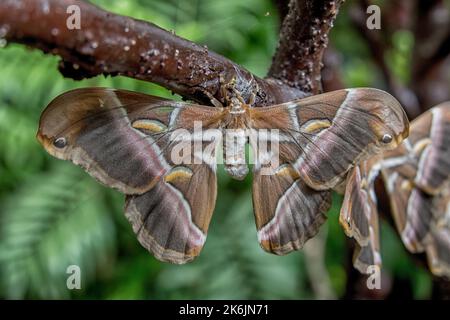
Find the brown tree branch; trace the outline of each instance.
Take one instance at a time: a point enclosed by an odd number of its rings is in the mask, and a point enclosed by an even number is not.
[[[109,75],[122,75],[159,84],[186,98],[205,104],[210,102],[209,94],[223,101],[220,94],[221,80],[230,81],[234,76],[237,81],[236,87],[246,99],[257,89],[257,105],[267,105],[303,96],[303,91],[269,79],[265,80],[255,77],[248,71],[229,60],[201,46],[181,38],[150,23],[110,13],[82,0],[3,0],[0,3],[0,28],[3,38],[10,42],[19,42],[61,57],[60,70],[64,76],[77,79],[95,76],[100,74]],[[69,16],[66,9],[71,5],[78,5],[81,10],[81,29],[69,30],[66,23]]]
[[[342,76],[341,64],[343,63],[341,55],[332,47],[334,46],[329,46],[324,53],[323,60],[324,66],[322,70],[322,79],[323,91],[326,92],[342,89],[344,89],[345,85]]]
[[[315,1],[309,0],[291,0],[289,3],[289,11],[284,19],[281,29],[278,47],[269,72],[269,76],[280,80],[290,86],[314,94],[322,92],[321,81],[322,55],[328,43],[328,33],[332,27],[340,6],[344,0]],[[279,2],[281,7],[283,2]]]

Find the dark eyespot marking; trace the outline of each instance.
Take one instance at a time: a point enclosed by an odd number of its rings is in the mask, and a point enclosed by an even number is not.
[[[53,143],[53,145],[57,148],[64,148],[67,144],[67,142],[65,138],[64,137],[60,137],[60,138],[55,139]]]
[[[388,143],[392,142],[393,138],[392,136],[388,134],[384,134],[381,140],[384,144],[388,144]]]

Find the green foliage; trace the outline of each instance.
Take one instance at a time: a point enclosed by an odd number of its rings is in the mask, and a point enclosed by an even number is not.
[[[81,170],[67,164],[58,163],[51,170],[30,175],[23,184],[13,193],[5,198],[2,204],[0,251],[1,272],[0,277],[3,293],[9,298],[22,298],[28,294],[32,297],[49,298],[68,297],[69,293],[66,286],[66,270],[69,265],[77,265],[81,268],[84,283],[94,278],[96,264],[101,265],[107,263],[115,245],[114,237],[115,227],[102,199],[102,188],[90,179],[86,178]]]
[[[206,244],[199,258],[188,265],[176,266],[158,262],[140,246],[123,214],[123,197],[99,185],[79,168],[48,156],[35,139],[39,116],[45,105],[62,92],[77,87],[104,86],[128,89],[178,99],[169,92],[155,85],[122,77],[108,78],[98,77],[77,82],[62,77],[57,70],[58,59],[17,45],[9,45],[0,52],[0,298],[102,298],[106,299],[221,298],[252,298],[295,299],[315,297],[305,266],[308,262],[302,252],[282,257],[266,254],[258,246],[251,204],[251,176],[243,182],[233,181],[219,169],[218,201]],[[235,0],[153,1],[139,0],[117,1],[95,0],[95,4],[114,12],[153,22],[182,36],[205,45],[239,63],[260,76],[265,76],[276,45],[278,18],[270,0]],[[368,51],[352,32],[344,11],[331,37],[336,47],[344,56],[344,77],[348,86],[374,85],[380,78],[373,65],[368,62]],[[325,261],[333,290],[339,297],[345,292],[348,257],[345,236],[337,221],[341,198],[335,195],[333,207],[329,214]],[[383,255],[386,271],[396,277],[411,278],[418,298],[429,297],[430,281],[428,274],[414,267],[392,230],[383,226]],[[82,269],[82,290],[69,291],[66,287],[66,268],[74,263]],[[401,72],[409,53],[410,44],[406,35],[400,33],[401,42],[394,53],[393,66]]]
[[[414,44],[414,37],[409,30],[401,30],[394,33],[392,37],[393,48],[387,53],[387,57],[385,57],[387,63],[394,74],[399,79],[404,83],[408,83],[410,79],[411,75],[410,74],[412,62],[412,51]]]

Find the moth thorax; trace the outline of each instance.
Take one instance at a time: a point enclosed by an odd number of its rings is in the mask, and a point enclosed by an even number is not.
[[[240,101],[236,98],[232,98],[231,101],[231,103],[229,107],[230,109],[230,113],[233,114],[240,114],[245,113],[245,109],[241,101]]]
[[[225,133],[224,157],[225,169],[232,178],[239,180],[243,180],[249,172],[248,166],[246,162],[245,151],[245,147],[247,142],[247,138],[246,131],[242,129],[228,129]]]

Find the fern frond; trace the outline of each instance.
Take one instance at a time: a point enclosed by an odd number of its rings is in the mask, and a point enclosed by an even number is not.
[[[52,170],[30,177],[19,190],[3,200],[0,207],[0,278],[2,295],[11,298],[37,297],[42,298],[66,298],[71,295],[66,285],[66,268],[72,264],[81,267],[82,288],[95,276],[96,270],[106,263],[114,246],[115,230],[112,218],[101,200],[103,189],[83,173],[80,169],[65,163],[58,163]]]

